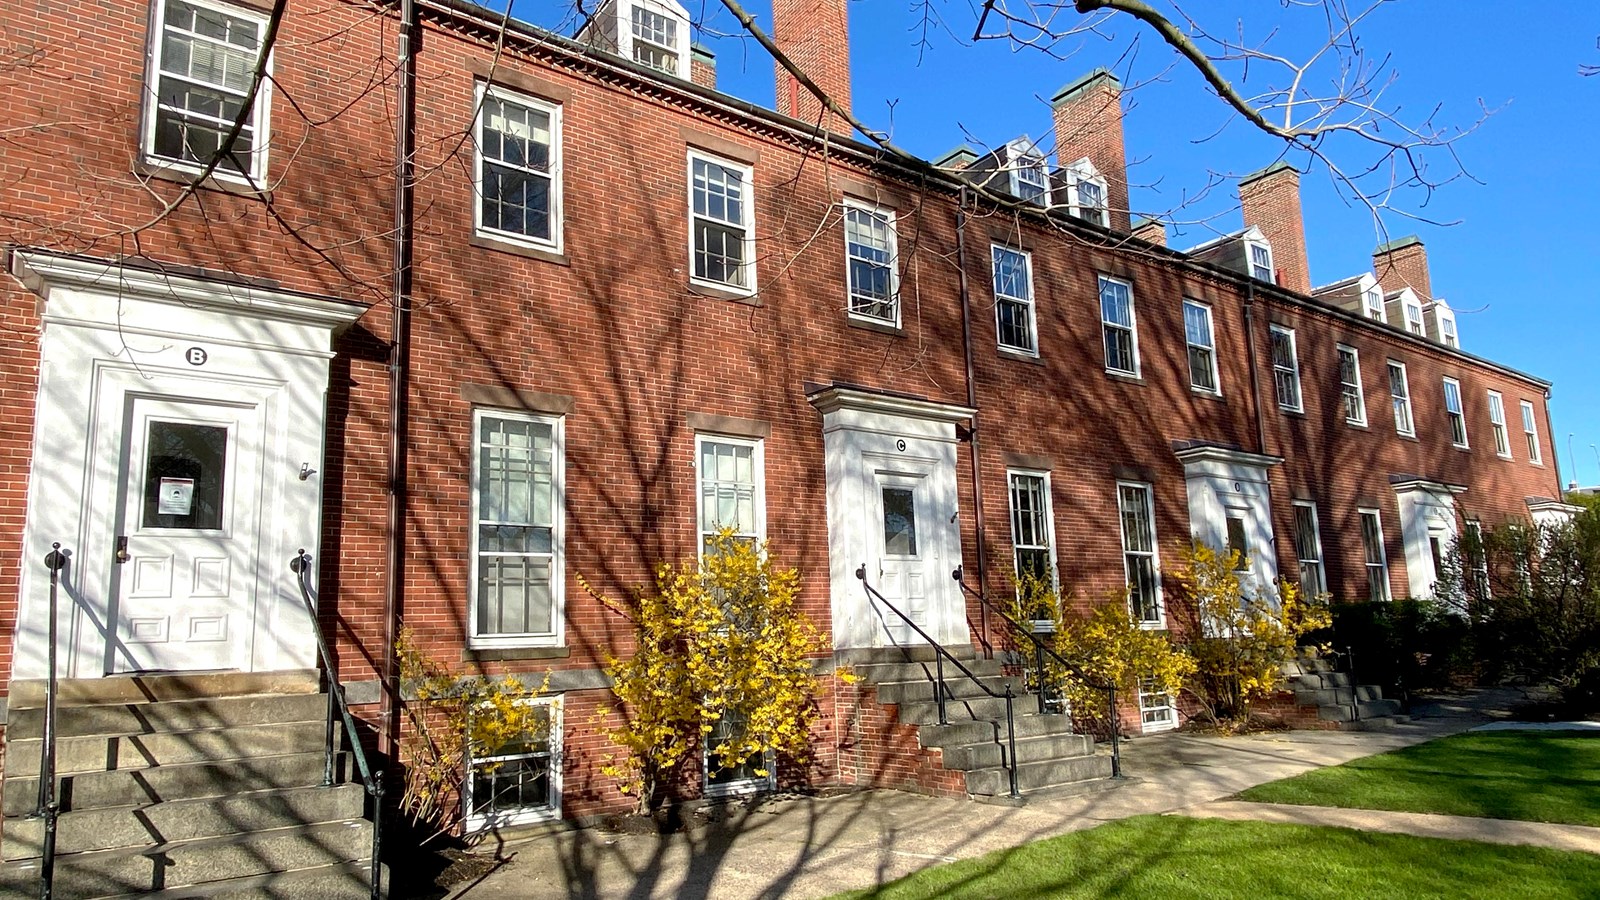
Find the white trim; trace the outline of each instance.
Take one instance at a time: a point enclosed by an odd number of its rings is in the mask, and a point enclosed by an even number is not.
[[[1470,445],[1468,435],[1460,380],[1445,375],[1442,380],[1443,404],[1451,431],[1452,445],[1459,449],[1469,449]],[[1457,409],[1451,410],[1451,399],[1453,393]],[[1459,428],[1459,440],[1456,439]]]
[[[1034,142],[1024,136],[1005,144],[1005,165],[1008,175],[1008,185],[1013,196],[1026,202],[1048,208],[1051,203],[1051,184],[1050,173],[1047,159]],[[1038,198],[1025,198],[1021,188],[1021,172],[1025,167],[1037,173],[1043,192]]]
[[[1352,418],[1346,406],[1345,422],[1351,426],[1366,427],[1368,424],[1361,370],[1359,352],[1355,347],[1340,342],[1336,347],[1336,353],[1339,358],[1339,373],[1341,388],[1341,405],[1345,405],[1346,387],[1352,384],[1355,388],[1357,415]],[[1344,381],[1343,358],[1348,353],[1353,365],[1353,382]]]
[[[997,345],[999,349],[1035,357],[1040,355],[1034,283],[1034,274],[1032,270],[1032,252],[994,241],[991,245],[991,286],[995,302],[995,314]],[[1021,304],[1026,308],[1028,337],[1032,347],[1028,348],[1006,343],[1002,338],[1000,316],[1002,303]],[[1025,297],[1002,293],[999,284],[998,254],[1003,252],[1017,255],[1022,259],[1026,293]]]
[[[925,420],[936,423],[953,424],[969,421],[976,415],[976,409],[908,397],[876,393],[853,388],[835,386],[812,394],[809,398],[812,405],[823,415],[840,410],[848,410]],[[952,434],[947,439],[954,442],[956,436]],[[931,437],[934,435],[918,435],[922,437]]]
[[[1050,579],[1052,587],[1059,587],[1059,573],[1053,509],[1053,491],[1050,471],[1028,468],[1008,467],[1006,471],[1007,479],[1008,508],[1011,530],[1013,573],[1013,584],[1020,584],[1021,571],[1018,562],[1018,550],[1023,549],[1033,550],[1044,549],[1048,554]],[[1018,510],[1015,503],[1016,495],[1012,482],[1018,478],[1037,478],[1042,481],[1043,517],[1043,545],[1032,544],[1024,546],[1019,544],[1017,532]]]
[[[1374,276],[1369,273],[1361,276],[1358,285],[1363,315],[1367,318],[1384,324],[1388,324],[1386,304],[1383,291]]]
[[[709,443],[752,448],[753,503],[755,521],[752,536],[759,546],[766,538],[765,474],[764,469],[764,439],[736,437],[709,432],[696,432],[693,458],[691,464],[695,471],[695,529],[697,541],[697,558],[703,558],[706,536],[710,533],[704,530],[705,513],[704,472],[701,465],[704,444]]]
[[[1298,358],[1297,335],[1293,328],[1274,323],[1269,326],[1269,360],[1273,369],[1275,393],[1278,407],[1284,411],[1299,413],[1304,413],[1304,387]],[[1287,338],[1290,357],[1290,365],[1286,367],[1279,364],[1275,351],[1273,338],[1281,335]],[[1293,381],[1295,395],[1293,404],[1285,402],[1284,391],[1277,380],[1280,372],[1286,373]]]
[[[461,800],[464,818],[464,828],[468,833],[511,826],[558,820],[562,818],[564,721],[564,704],[562,694],[547,696],[520,698],[515,701],[518,705],[550,706],[551,710],[549,718],[549,770],[550,804],[544,808],[526,807],[492,816],[474,813],[471,806],[474,776],[474,763],[469,746],[464,760],[465,770]],[[538,754],[512,754],[487,758],[483,761],[509,760],[530,757]]]
[[[842,225],[845,243],[845,262],[846,310],[849,317],[854,320],[887,324],[900,327],[902,323],[902,306],[900,300],[900,284],[896,214],[893,210],[847,196],[843,200],[844,211]],[[856,257],[852,255],[851,228],[848,215],[853,210],[881,219],[886,228],[888,248],[889,295],[888,302],[893,308],[893,316],[888,319],[857,310],[852,262]]]
[[[1097,275],[1097,295],[1101,312],[1102,334],[1102,348],[1106,373],[1137,378],[1141,376],[1141,362],[1139,346],[1135,292],[1131,281],[1102,273]],[[1114,368],[1111,363],[1110,356],[1106,343],[1106,333],[1109,328],[1127,332],[1129,339],[1129,349],[1132,365],[1131,369]],[[1105,301],[1105,289],[1108,284],[1121,285],[1127,291],[1128,324],[1115,323],[1106,318]]]
[[[1499,391],[1487,390],[1489,417],[1497,454],[1500,458],[1511,460],[1513,456],[1504,406],[1503,396]]]
[[[1363,543],[1363,564],[1369,587],[1369,600],[1371,599],[1370,590],[1373,569],[1381,566],[1383,575],[1381,583],[1384,601],[1393,601],[1393,594],[1387,557],[1386,540],[1383,529],[1381,510],[1375,507],[1358,507],[1358,525]],[[1364,518],[1367,514],[1371,516],[1376,525],[1377,537],[1378,562],[1367,561],[1367,552],[1366,535],[1364,527]]]
[[[1124,583],[1130,587],[1129,600],[1133,599],[1131,573],[1128,568],[1128,558],[1130,554],[1144,555],[1144,551],[1128,550],[1127,535],[1122,505],[1122,492],[1125,487],[1143,491],[1146,515],[1149,528],[1150,549],[1148,553],[1152,568],[1156,619],[1147,621],[1138,615],[1139,611],[1130,607],[1130,612],[1136,616],[1139,627],[1149,630],[1166,629],[1166,610],[1162,583],[1158,536],[1156,530],[1153,485],[1147,482],[1120,480],[1116,482],[1119,535],[1124,567]]]
[[[1411,289],[1407,288],[1401,292],[1400,302],[1402,309],[1403,324],[1406,332],[1420,336],[1426,337],[1427,333],[1422,302]]]
[[[1246,274],[1250,277],[1271,284],[1276,284],[1276,269],[1274,263],[1274,255],[1270,242],[1258,232],[1254,235],[1247,234],[1244,241]],[[1254,250],[1261,249],[1266,255],[1267,277],[1263,278],[1257,274],[1257,267]]]
[[[743,295],[754,295],[757,290],[757,271],[755,255],[755,202],[752,166],[713,155],[692,147],[687,150],[686,170],[688,239],[688,271],[691,284],[706,286],[717,290],[730,291]],[[741,219],[738,223],[705,215],[706,220],[730,228],[737,226],[742,229],[744,257],[739,268],[746,276],[742,285],[719,281],[695,275],[696,232],[695,191],[694,168],[696,161],[722,168],[739,176]]]
[[[1094,222],[1104,227],[1109,227],[1109,197],[1108,182],[1088,157],[1084,157],[1064,168],[1068,183],[1068,200],[1069,214],[1082,220]],[[1081,201],[1080,186],[1085,183],[1097,186],[1100,192],[1101,202],[1098,206],[1088,206]],[[1092,218],[1083,214],[1090,209],[1098,213]]]
[[[1523,422],[1523,431],[1530,455],[1530,463],[1537,466],[1542,466],[1542,450],[1539,439],[1537,422],[1533,402],[1526,400],[1519,400],[1519,406]]]
[[[1305,587],[1304,569],[1307,562],[1314,562],[1317,567],[1322,584],[1320,593],[1328,591],[1328,577],[1326,556],[1320,534],[1320,522],[1317,507],[1314,501],[1306,500],[1294,500],[1291,509],[1295,519],[1293,537],[1302,588]],[[1310,515],[1311,538],[1314,544],[1315,557],[1306,557],[1301,553],[1300,540],[1300,520],[1298,515],[1300,510],[1308,510]]]
[[[1415,437],[1417,433],[1415,412],[1409,389],[1409,379],[1406,364],[1391,358],[1387,360],[1386,375],[1389,385],[1391,397],[1391,407],[1397,434],[1407,437]],[[1400,386],[1404,388],[1405,394],[1396,393],[1394,375],[1397,370],[1400,376]],[[1404,407],[1406,423],[1401,422],[1400,410]]]
[[[1170,693],[1145,690],[1146,683],[1152,682],[1154,679],[1141,679],[1138,685],[1137,696],[1141,720],[1141,733],[1151,734],[1174,730],[1179,727],[1179,713],[1173,697]],[[1147,713],[1167,713],[1166,721],[1148,722],[1145,717]],[[1147,704],[1147,698],[1160,698],[1166,702],[1158,704]]]
[[[625,59],[638,65],[684,79],[691,78],[691,25],[687,10],[672,0],[621,0],[618,4],[618,19],[616,24],[618,37],[619,55]],[[633,14],[634,7],[669,18],[676,23],[674,47],[647,40],[642,42],[650,46],[662,48],[676,54],[676,71],[668,71],[639,60],[636,54]]]
[[[1210,371],[1212,385],[1209,389],[1195,384],[1193,367],[1186,354],[1185,361],[1190,373],[1189,384],[1192,391],[1207,396],[1218,397],[1222,396],[1215,324],[1211,305],[1197,300],[1186,298],[1182,300],[1186,349],[1199,347],[1209,353]],[[1187,317],[1189,307],[1200,310],[1204,316],[1207,331],[1210,342],[1209,346],[1195,344],[1188,336]]]
[[[490,84],[480,80],[475,85],[475,116],[472,126],[471,141],[473,148],[473,225],[475,233],[493,239],[561,253],[563,248],[564,223],[563,206],[562,105],[516,92],[497,84]],[[481,140],[486,103],[490,99],[547,115],[550,121],[549,170],[546,174],[550,182],[548,212],[550,237],[546,239],[489,227],[483,223],[483,175],[487,161],[483,153]],[[518,169],[535,175],[542,174],[531,168],[500,163],[508,168]]]

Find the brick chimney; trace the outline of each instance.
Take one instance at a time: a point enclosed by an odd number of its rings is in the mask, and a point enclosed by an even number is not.
[[[1240,180],[1239,191],[1245,225],[1258,227],[1270,243],[1278,284],[1290,290],[1307,295],[1311,289],[1299,188],[1300,173],[1288,163],[1280,161],[1260,171],[1246,176]]]
[[[1374,273],[1386,291],[1395,291],[1405,287],[1412,287],[1424,304],[1434,299],[1432,295],[1429,268],[1425,247],[1419,237],[1411,235],[1378,246],[1373,253],[1373,265]]]
[[[848,111],[851,107],[847,0],[773,0],[772,38],[782,52],[839,106]],[[820,123],[826,130],[849,135],[851,129],[842,119],[830,113],[823,117],[821,103],[781,65],[775,62],[776,107],[779,112],[809,123]]]
[[[710,49],[698,43],[693,43],[691,47],[691,81],[696,84],[714,90],[717,84],[717,77],[715,57]]]
[[[1050,101],[1053,109],[1058,164],[1064,167],[1086,157],[1106,180],[1110,223],[1114,230],[1126,232],[1130,229],[1129,194],[1122,117],[1121,84],[1113,74],[1104,68],[1098,68],[1057,91]]]
[[[1132,237],[1163,247],[1168,246],[1166,226],[1157,220],[1146,217],[1143,217],[1132,223]]]

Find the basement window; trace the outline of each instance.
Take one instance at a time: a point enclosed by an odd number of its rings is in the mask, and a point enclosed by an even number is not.
[[[1142,730],[1146,733],[1150,733],[1174,729],[1178,725],[1176,708],[1171,695],[1159,690],[1154,679],[1141,679],[1139,685],[1139,698]]]
[[[538,707],[537,726],[503,744],[490,754],[474,753],[469,746],[466,782],[463,793],[467,830],[474,831],[558,819],[561,811],[561,775],[562,709],[559,697],[539,697],[516,701]]]

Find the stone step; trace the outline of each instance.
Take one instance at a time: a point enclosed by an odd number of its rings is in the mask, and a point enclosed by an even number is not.
[[[141,805],[153,802],[224,796],[246,791],[321,785],[325,754],[320,750],[227,761],[183,764],[145,769],[84,773],[60,777],[59,793],[63,811],[104,807]],[[6,816],[26,815],[36,811],[38,777],[5,777],[1,808]],[[348,781],[349,752],[339,752],[335,759],[335,782]]]
[[[1346,722],[1398,715],[1400,711],[1400,703],[1394,700],[1377,700],[1358,703],[1359,717],[1350,705],[1332,706],[1319,706],[1318,711],[1318,718],[1325,721]]]
[[[945,702],[947,723],[974,722],[998,722],[1003,726],[1006,718],[1007,700],[1003,697],[993,697],[981,694],[975,697],[949,699]],[[939,719],[938,704],[932,700],[898,703],[900,722],[922,725],[938,724]],[[1019,693],[1012,701],[1015,716],[1020,719],[1024,714],[1037,714],[1037,700],[1033,695]]]
[[[1352,688],[1347,687],[1294,691],[1297,704],[1304,706],[1339,705],[1348,705],[1358,698],[1363,701],[1375,701],[1383,699],[1381,687],[1370,685],[1359,685]]]
[[[1023,696],[1025,692],[1024,682],[1020,678],[997,675],[980,676],[979,682],[959,674],[953,679],[947,672],[945,682],[945,697],[950,698],[975,698],[987,696],[984,688],[1001,694],[1009,684],[1017,696]],[[935,700],[936,681],[929,679],[877,683],[878,702],[896,704]]]
[[[188,900],[320,900],[370,900],[370,863],[364,860],[333,865],[290,870],[151,892],[119,895],[109,900]],[[390,885],[386,866],[380,873],[381,885]]]
[[[294,827],[119,850],[92,851],[57,856],[55,867],[55,897],[59,900],[81,900],[219,882],[231,879],[344,863],[370,857],[371,823],[362,820]],[[0,862],[0,896],[22,896],[38,891],[39,860]]]
[[[1028,763],[1088,755],[1094,752],[1093,737],[1079,734],[1048,734],[1025,738],[1019,736],[1016,746],[1017,761]],[[1008,747],[1003,731],[998,739],[978,743],[943,747],[943,768],[957,770],[971,770],[1004,766]]]
[[[323,721],[326,715],[327,694],[262,694],[180,701],[72,706],[58,708],[57,738],[99,735],[122,735],[201,730],[242,725]],[[12,709],[7,727],[7,737],[13,740],[42,738],[43,708]]]
[[[195,731],[63,738],[57,742],[56,772],[64,774],[136,769],[322,750],[326,745],[326,722],[318,721],[240,726]],[[13,740],[8,743],[4,764],[7,777],[36,776],[40,770],[41,740]],[[335,747],[342,746],[342,726],[335,727]]]
[[[361,818],[365,804],[365,792],[359,784],[344,784],[326,788],[322,786],[245,792],[229,796],[165,802],[134,806],[96,808],[63,813],[58,820],[57,851],[62,854],[198,839],[250,831],[333,822]],[[38,857],[42,851],[43,819],[28,816],[3,819],[0,852],[6,860]]]
[[[933,661],[884,663],[852,666],[852,670],[864,683],[873,684],[916,681],[934,681],[939,670]],[[998,677],[1004,673],[1004,663],[998,659],[975,659],[962,661],[963,665],[976,676],[983,677]],[[968,680],[958,668],[946,660],[944,671],[946,681]]]
[[[1393,731],[1401,729],[1412,721],[1409,716],[1401,715],[1384,715],[1349,723],[1345,723],[1344,730],[1353,731]]]
[[[835,662],[842,665],[861,666],[916,662],[932,662],[936,656],[936,650],[930,645],[911,645],[903,647],[875,648],[858,648],[835,650]],[[951,645],[943,648],[949,655],[966,662],[979,658],[977,648],[971,645]]]
[[[923,725],[918,728],[918,736],[922,745],[928,747],[953,747],[1005,740],[1006,727],[1003,718],[1000,722],[981,721],[953,722],[947,726]],[[1058,714],[1041,715],[1030,711],[1025,716],[1020,708],[1015,723],[1017,739],[1056,734],[1073,734],[1070,716]]]
[[[87,678],[63,679],[58,682],[57,698],[60,708],[97,704],[140,704],[262,694],[315,694],[321,691],[321,677],[316,669],[267,672],[193,672],[158,675],[142,674]],[[43,707],[45,702],[45,679],[18,679],[9,684],[8,710]]]
[[[1288,682],[1293,690],[1316,690],[1338,688],[1351,686],[1350,676],[1346,673],[1332,672],[1325,673],[1305,674],[1291,677]]]
[[[1019,791],[1026,792],[1047,789],[1073,783],[1110,777],[1111,771],[1111,760],[1109,756],[1088,755],[1068,758],[1034,762],[1022,762],[1017,769]],[[1009,794],[1009,771],[1001,767],[992,767],[966,772],[967,789],[970,794],[984,796],[1000,796]]]

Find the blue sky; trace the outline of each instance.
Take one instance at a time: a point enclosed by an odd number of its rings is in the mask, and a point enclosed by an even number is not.
[[[1600,3],[1540,4],[1536,15],[1511,16],[1490,0],[1400,0],[1377,11],[1359,30],[1369,56],[1387,56],[1396,79],[1385,95],[1406,122],[1420,121],[1437,107],[1435,122],[1467,128],[1488,108],[1496,112],[1455,146],[1470,179],[1460,179],[1427,196],[1402,197],[1400,206],[1442,225],[1385,215],[1381,232],[1369,209],[1344,202],[1325,168],[1314,165],[1302,181],[1311,278],[1316,285],[1369,270],[1371,250],[1382,239],[1416,233],[1428,247],[1434,291],[1457,309],[1464,349],[1555,382],[1552,406],[1563,478],[1600,485],[1600,385],[1590,353],[1600,355],[1600,246],[1593,215],[1600,202],[1600,76],[1580,77],[1580,64],[1600,65]],[[1133,85],[1125,126],[1135,211],[1183,207],[1182,216],[1211,223],[1189,227],[1171,240],[1180,249],[1240,225],[1231,183],[1189,202],[1214,173],[1238,176],[1276,160],[1282,145],[1230,118],[1219,100],[1142,25],[1121,19],[1096,36],[1058,48],[1065,60],[995,41],[970,43],[977,3],[930,0],[949,28],[933,28],[921,49],[910,0],[859,0],[850,3],[854,108],[857,116],[917,154],[932,158],[971,138],[995,145],[1023,133],[1045,139],[1051,127],[1046,99],[1059,87],[1097,66],[1108,66]],[[772,64],[754,42],[714,34],[739,30],[717,0],[686,0],[692,16],[706,25],[696,37],[717,53],[720,89],[763,105],[773,104]],[[1192,7],[1211,29],[1233,33],[1241,23],[1251,36],[1278,29],[1269,48],[1298,57],[1328,33],[1314,13],[1256,0],[1216,0]],[[1349,168],[1375,158],[1370,146],[1331,142],[1328,154]],[[770,0],[748,0],[745,7],[766,26]],[[1282,79],[1257,66],[1249,84],[1264,87]],[[1430,173],[1452,168],[1442,152],[1434,152]]]

